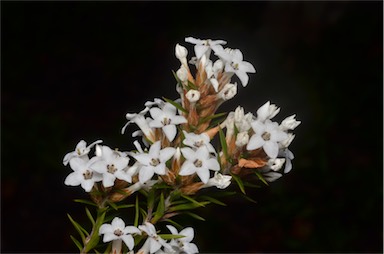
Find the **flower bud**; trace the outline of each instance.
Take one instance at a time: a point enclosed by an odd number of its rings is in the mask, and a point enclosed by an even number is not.
[[[283,158],[277,158],[275,159],[269,159],[267,164],[269,167],[270,168],[274,171],[278,171],[283,165],[285,163],[285,159]]]
[[[279,143],[279,147],[282,148],[286,148],[290,145],[293,140],[295,136],[294,134],[290,133],[288,133],[288,138]]]
[[[187,57],[188,52],[186,48],[178,44],[176,44],[175,50],[175,54],[177,58],[181,61]]]
[[[223,175],[217,172],[216,171],[214,177],[209,179],[207,183],[204,187],[209,187],[214,186],[220,189],[224,189],[228,187],[230,185],[232,176],[227,175]]]
[[[183,82],[186,82],[188,79],[188,72],[186,68],[182,65],[178,70],[176,73],[177,77]]]
[[[237,86],[236,82],[235,84],[227,83],[223,88],[218,94],[219,98],[224,100],[225,101],[232,99],[237,93]]]
[[[189,90],[186,94],[186,98],[190,101],[188,102],[194,103],[200,99],[200,92],[198,90],[194,90],[193,89]]]
[[[257,116],[260,121],[263,122],[267,119],[271,119],[279,113],[280,109],[274,104],[270,104],[269,100],[268,102],[267,102],[257,110]]]
[[[296,121],[295,116],[296,115],[292,115],[292,116],[285,118],[282,122],[280,126],[282,130],[293,130],[302,122],[300,121]]]
[[[236,142],[235,143],[237,147],[241,147],[247,144],[248,144],[249,138],[248,132],[242,132],[238,133],[238,134],[236,138]]]

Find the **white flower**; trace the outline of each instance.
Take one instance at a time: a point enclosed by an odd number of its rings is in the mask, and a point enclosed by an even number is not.
[[[184,39],[186,40],[185,41],[193,44],[197,44],[194,47],[196,57],[199,59],[200,59],[205,53],[208,57],[212,49],[215,52],[221,50],[222,48],[221,44],[222,45],[226,45],[226,41],[220,40],[214,40],[208,39],[204,40],[198,39],[192,37],[188,37]]]
[[[231,84],[230,82],[223,87],[217,95],[219,96],[217,97],[225,101],[232,99],[237,93],[237,83]]]
[[[186,82],[188,79],[188,72],[186,68],[182,65],[176,72],[177,77],[179,78],[181,82]]]
[[[263,122],[268,119],[271,119],[279,113],[280,109],[274,104],[270,104],[270,102],[268,101],[257,110],[257,120]]]
[[[295,114],[293,115],[288,117],[283,120],[280,126],[281,129],[284,130],[293,130],[302,122],[300,121],[296,121],[295,116],[296,116]]]
[[[287,148],[283,150],[280,150],[279,155],[285,157],[286,165],[285,163],[284,173],[287,173],[291,171],[292,167],[292,162],[291,162],[294,158],[294,154]]]
[[[181,151],[186,160],[182,165],[179,174],[184,176],[187,175],[191,175],[197,172],[197,174],[203,183],[207,183],[209,179],[209,170],[220,171],[220,166],[216,158],[212,158],[208,150],[204,145],[195,151],[190,148],[186,147],[181,149]]]
[[[103,240],[103,242],[117,241],[121,241],[121,240],[126,244],[130,251],[131,250],[132,250],[134,246],[134,240],[132,236],[132,234],[141,234],[141,232],[137,227],[131,226],[125,226],[125,225],[124,221],[120,218],[116,217],[112,220],[111,224],[104,224],[100,226],[99,232],[100,236],[102,234],[104,235]]]
[[[152,101],[148,101],[144,103],[145,107],[150,108],[154,106],[160,107],[161,108],[163,107],[165,103],[162,99],[156,98],[155,97],[153,103]],[[147,112],[146,110],[145,114]]]
[[[271,171],[268,172],[263,174],[264,179],[269,182],[272,182],[276,180],[282,176],[282,174],[280,173],[275,172]]]
[[[194,90],[193,89],[189,90],[186,94],[186,97],[189,101],[190,103],[194,103],[198,101],[200,98],[200,92],[198,90]]]
[[[149,140],[154,141],[153,138],[154,134],[148,123],[148,122],[144,115],[151,109],[148,107],[147,107],[138,113],[128,113],[127,112],[126,117],[128,121],[124,127],[122,129],[121,133],[124,134],[126,128],[129,124],[134,123],[140,128],[143,133]]]
[[[252,64],[243,60],[243,56],[241,51],[237,49],[233,49],[235,50],[219,50],[215,53],[221,58],[225,61],[225,70],[226,72],[235,73],[238,77],[240,80],[244,88],[247,84],[249,79],[247,73],[255,73],[256,71]]]
[[[208,150],[211,153],[216,154],[215,148],[213,146],[210,142],[210,137],[205,133],[197,134],[193,133],[189,133],[185,131],[183,131],[185,138],[183,141],[183,144],[190,147],[197,149],[202,146],[205,146]]]
[[[277,123],[275,122],[271,122],[270,120],[266,120],[265,123],[259,121],[255,121],[251,123],[253,129],[255,133],[250,139],[247,146],[247,150],[253,150],[262,147],[266,154],[271,158],[276,158],[278,154],[279,149],[279,145],[278,143],[284,140],[288,137],[287,133],[281,131]]]
[[[231,183],[232,176],[228,175],[224,175],[220,173],[216,172],[215,171],[214,177],[209,179],[207,183],[206,183],[204,187],[209,187],[214,186],[220,189],[224,189],[228,187]]]
[[[127,173],[126,168],[129,162],[129,158],[125,154],[111,149],[107,146],[100,146],[98,144],[96,148],[98,155],[101,159],[94,163],[91,167],[93,170],[103,175],[103,187],[109,187],[113,186],[116,178],[129,182],[133,181],[132,180],[132,176]]]
[[[167,248],[171,247],[166,243],[164,239],[157,235],[154,225],[148,222],[145,222],[145,224],[139,226],[139,229],[144,232],[148,235],[148,237],[143,246],[141,249],[142,252],[138,251],[138,253],[147,253],[149,250],[149,253],[154,253],[159,250],[162,246],[169,247]]]
[[[293,140],[295,136],[295,135],[291,133],[287,133],[288,137],[286,139],[279,143],[279,148],[282,149],[286,148],[290,145]]]
[[[186,59],[188,52],[186,48],[185,47],[178,44],[176,44],[175,49],[175,53],[176,57],[180,60],[181,63],[187,65],[187,59]]]
[[[184,123],[188,122],[187,121],[184,116],[176,115],[176,107],[175,107],[169,103],[165,103],[164,107],[162,109],[158,108],[151,108],[150,111],[151,116],[153,120],[149,122],[149,126],[153,128],[162,128],[162,129],[169,141],[173,141],[175,137],[177,132],[176,125]]]
[[[152,186],[158,182],[158,180],[149,180],[144,183],[142,183],[139,181],[132,185],[128,187],[128,190],[130,194],[132,194],[137,191],[141,189],[148,191],[152,188]]]
[[[283,158],[277,158],[273,159],[269,159],[267,164],[269,168],[273,170],[273,171],[277,171],[281,169],[281,168],[284,164],[286,160]]]
[[[235,144],[237,147],[241,147],[247,144],[248,144],[249,140],[249,135],[247,131],[243,131],[245,132],[241,132],[237,134]]]
[[[161,150],[161,145],[160,140],[151,145],[148,153],[140,153],[131,155],[141,164],[139,175],[139,182],[144,183],[153,177],[154,173],[156,173],[159,175],[164,175],[166,172],[166,167],[165,163],[175,154],[176,149],[172,147],[167,147]]]
[[[95,145],[103,142],[102,140],[98,140],[92,143],[88,146],[86,146],[86,142],[83,140],[81,140],[76,146],[75,151],[68,153],[64,156],[63,163],[66,166],[72,158],[79,157],[81,157],[88,154],[89,153],[91,148]]]
[[[193,254],[198,253],[198,249],[196,245],[196,244],[190,242],[193,240],[194,236],[194,230],[192,227],[188,227],[178,232],[176,228],[170,225],[167,225],[167,227],[173,235],[182,235],[185,237],[174,239],[172,239],[169,244],[172,246],[173,250],[177,253]]]
[[[69,162],[70,166],[74,171],[67,176],[64,183],[69,186],[76,186],[80,185],[86,192],[90,192],[95,182],[101,181],[103,179],[102,175],[96,172],[89,167],[100,158],[94,156],[90,161],[88,157],[80,157],[82,158],[74,157]]]

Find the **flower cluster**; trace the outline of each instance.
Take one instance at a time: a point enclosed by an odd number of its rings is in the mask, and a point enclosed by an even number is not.
[[[132,151],[122,152],[102,144],[101,139],[88,146],[83,140],[78,143],[74,151],[66,154],[63,161],[64,165],[69,164],[73,171],[65,180],[65,185],[76,186],[80,185],[89,194],[94,205],[98,207],[96,221],[88,209],[87,214],[93,223],[92,233],[88,234],[79,224],[71,220],[82,237],[83,243],[73,239],[81,252],[88,252],[98,244],[98,235],[103,235],[103,242],[113,242],[110,246],[111,253],[120,253],[124,247],[133,254],[136,248],[137,253],[198,253],[198,247],[191,242],[194,236],[194,228],[188,227],[183,229],[170,218],[183,214],[188,214],[196,218],[202,218],[189,211],[210,203],[222,203],[213,197],[201,194],[200,190],[207,188],[220,191],[229,187],[234,181],[244,193],[244,182],[257,181],[272,182],[291,170],[293,154],[288,148],[295,136],[292,132],[300,123],[293,115],[285,118],[280,124],[272,120],[281,109],[268,101],[257,110],[255,115],[250,112],[245,114],[243,108],[239,106],[232,113],[216,113],[221,104],[233,98],[237,93],[237,80],[243,87],[247,86],[249,79],[248,74],[257,72],[252,64],[243,60],[242,52],[238,49],[224,48],[226,42],[222,40],[204,40],[188,37],[184,40],[194,45],[195,56],[188,60],[188,50],[183,46],[176,44],[175,53],[180,62],[180,67],[174,74],[176,81],[176,90],[180,97],[175,100],[156,98],[145,103],[143,110],[138,113],[126,113],[127,124],[122,128],[122,134],[130,124],[135,124],[139,129],[131,134],[133,138],[141,137],[133,143],[136,149]],[[125,222],[119,217],[115,216],[110,225],[105,218],[105,214],[131,207],[135,209],[135,218],[130,226],[125,226]],[[154,225],[161,222],[170,222],[175,225],[165,225],[171,234],[159,234]],[[128,199],[132,196],[136,196],[136,201]],[[143,218],[139,226],[139,217]],[[93,148],[93,156],[89,157]]]

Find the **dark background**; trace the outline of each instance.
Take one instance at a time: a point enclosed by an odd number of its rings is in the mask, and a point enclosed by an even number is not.
[[[239,198],[231,200],[227,207],[212,206],[199,212],[208,220],[204,223],[193,220],[185,222],[196,229],[195,241],[202,252],[383,252],[382,132],[383,114],[382,1],[327,2],[105,2],[1,2],[1,202],[1,252],[77,252],[68,235],[76,234],[65,213],[69,213],[78,221],[86,220],[83,206],[71,200],[86,196],[80,187],[67,187],[62,183],[72,169],[62,166],[62,159],[82,138],[89,143],[101,138],[108,145],[125,151],[133,148],[131,136],[119,134],[127,112],[138,112],[146,101],[158,97],[176,98],[175,83],[171,70],[177,70],[179,63],[174,56],[174,47],[177,42],[188,47],[191,56],[193,48],[183,41],[186,36],[227,40],[229,47],[242,49],[245,59],[255,66],[259,73],[251,75],[247,88],[239,88],[238,95],[220,110],[230,111],[239,105],[252,112],[268,100],[282,108],[277,121],[294,113],[302,123],[295,131],[296,137],[290,148],[296,156],[291,172],[268,187],[247,191],[258,203],[254,204]]]

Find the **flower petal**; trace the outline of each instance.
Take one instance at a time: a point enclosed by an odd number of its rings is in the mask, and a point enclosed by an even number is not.
[[[176,135],[177,131],[177,130],[175,125],[165,125],[167,126],[163,126],[162,129],[166,136],[169,141],[172,142],[174,139]]]
[[[78,172],[74,172],[70,173],[66,178],[64,182],[66,184],[64,185],[72,186],[76,186],[80,185],[83,178]]]
[[[220,166],[218,162],[215,158],[211,158],[209,159],[205,161],[204,160],[204,165],[209,169],[216,171],[219,171],[220,170]]]
[[[154,172],[153,167],[144,166],[140,169],[139,174],[139,179],[140,183],[144,183],[150,179],[151,179],[154,174]]]
[[[120,229],[120,230],[124,229],[125,225],[124,221],[120,218],[119,217],[115,217],[112,221],[111,224],[114,229]]]
[[[165,162],[167,161],[175,154],[176,150],[175,148],[171,147],[167,147],[163,149],[160,152],[159,159],[161,162]]]
[[[198,175],[202,182],[206,184],[208,181],[210,176],[209,175],[209,170],[205,168],[200,167],[202,168],[197,168],[196,171],[197,175]]]
[[[118,239],[120,237],[116,236],[112,231],[112,233],[108,232],[106,233],[105,233],[103,238],[103,242],[110,242],[110,241]]]
[[[265,142],[264,139],[262,139],[260,135],[254,134],[250,139],[247,145],[247,150],[254,150],[258,148],[259,148],[264,145]]]
[[[155,167],[153,167],[154,171],[155,172],[159,175],[164,175],[165,173],[165,163],[161,163]]]
[[[99,230],[99,234],[113,233],[113,228],[111,224],[105,224],[101,225],[101,226]]]
[[[266,141],[263,146],[263,148],[265,152],[269,157],[273,159],[277,157],[279,149],[277,143],[272,141]]]
[[[185,161],[182,165],[180,170],[179,175],[185,176],[194,174],[196,172],[196,168],[192,162],[187,160],[188,161]]]
[[[109,173],[105,173],[104,175],[103,173],[103,178],[102,183],[103,181],[103,186],[107,188],[113,186],[114,184],[114,182],[116,178],[114,174]]]
[[[150,244],[150,253],[154,253],[160,249],[161,248],[161,244],[159,242],[152,238],[149,238]]]
[[[134,246],[134,240],[132,236],[130,235],[122,235],[120,238],[122,239],[129,249],[130,250],[132,250]]]
[[[186,237],[180,238],[180,241],[185,242],[191,242],[193,240],[194,236],[194,229],[192,227],[188,227],[179,232],[180,235],[184,235]]]

